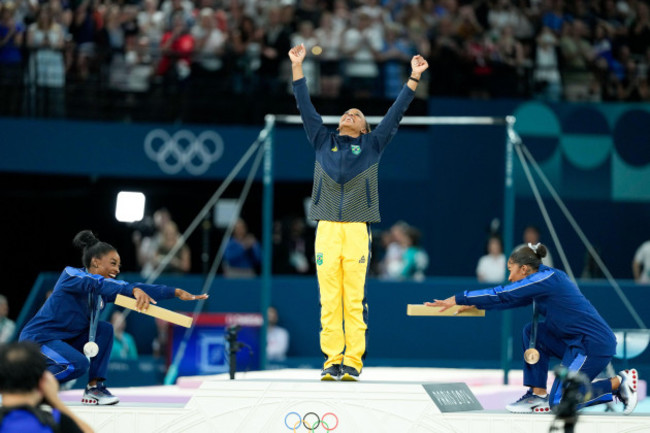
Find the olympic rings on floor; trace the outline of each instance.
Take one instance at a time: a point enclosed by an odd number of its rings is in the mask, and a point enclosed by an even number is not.
[[[302,416],[298,413],[293,411],[287,413],[284,420],[286,428],[294,432],[296,432],[303,425],[307,431],[312,432],[316,431],[321,425],[325,431],[333,431],[339,426],[339,420],[336,414],[328,412],[320,416],[314,412],[307,412]],[[332,418],[330,422],[335,421],[334,425],[331,427],[325,420],[326,417]],[[296,422],[288,423],[289,417]]]

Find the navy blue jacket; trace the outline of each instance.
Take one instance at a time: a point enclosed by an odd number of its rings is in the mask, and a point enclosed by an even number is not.
[[[130,283],[89,273],[80,268],[66,267],[55,285],[52,294],[38,312],[27,324],[21,332],[20,340],[26,340],[35,341],[41,344],[55,340],[67,340],[89,332],[90,316],[89,295],[101,297],[104,303],[113,302],[118,294],[133,297],[132,291],[135,287],[140,288],[155,300],[168,299],[175,297],[175,288],[162,285],[157,285],[138,283]]]
[[[473,305],[481,309],[505,309],[528,305],[535,301],[540,314],[544,316],[546,326],[552,333],[571,347],[582,349],[584,354],[603,356],[612,356],[616,349],[616,339],[610,327],[564,272],[541,264],[538,271],[517,282],[492,288],[464,292],[455,295],[456,303],[460,305]]]
[[[305,78],[293,81],[294,93],[308,139],[316,153],[316,157],[310,214],[310,219],[346,222],[380,222],[378,194],[378,165],[384,150],[397,131],[399,124],[415,93],[405,85],[383,119],[372,132],[357,137],[343,136],[326,128],[320,116],[311,102]]]

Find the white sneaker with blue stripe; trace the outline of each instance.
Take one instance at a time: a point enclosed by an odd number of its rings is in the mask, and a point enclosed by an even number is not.
[[[624,404],[623,414],[627,415],[633,412],[637,405],[638,399],[637,390],[639,377],[636,369],[631,369],[627,370],[624,370],[618,373],[621,382],[617,392],[615,394]]]
[[[82,404],[87,405],[111,405],[119,403],[119,398],[111,394],[109,390],[106,387],[103,382],[98,382],[96,386],[92,387],[86,387],[84,394],[82,398]]]
[[[530,390],[517,401],[506,406],[507,410],[513,413],[551,413],[550,409],[548,396],[544,397],[536,395]]]

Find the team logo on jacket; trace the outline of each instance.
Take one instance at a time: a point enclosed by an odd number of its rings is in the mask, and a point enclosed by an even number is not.
[[[316,256],[316,262],[319,266],[323,264],[323,253],[317,253]]]
[[[364,264],[366,261],[365,256],[362,256],[359,261],[360,264]]]
[[[338,150],[337,146],[336,145],[332,148],[331,149],[332,152],[337,152]]]
[[[351,150],[354,155],[359,155],[361,151],[361,149],[360,145],[351,145]]]

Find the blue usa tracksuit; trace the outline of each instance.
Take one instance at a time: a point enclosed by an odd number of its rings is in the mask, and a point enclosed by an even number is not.
[[[118,294],[133,297],[133,288],[140,288],[155,300],[174,298],[176,288],[160,285],[127,282],[108,278],[95,274],[88,273],[85,269],[66,267],[57,282],[51,295],[33,318],[29,321],[20,334],[20,341],[27,340],[40,343],[42,353],[47,357],[48,369],[61,383],[80,377],[88,370],[90,379],[100,378],[105,379],[113,341],[113,329],[110,323],[100,321],[97,327],[95,341],[99,347],[99,353],[89,361],[83,353],[83,346],[89,339],[91,304],[104,303],[113,302]]]
[[[550,356],[562,359],[562,365],[570,371],[580,371],[593,380],[603,371],[610,361],[616,350],[616,338],[608,325],[596,310],[564,272],[541,264],[538,271],[519,281],[508,285],[456,294],[456,303],[460,305],[473,305],[481,309],[504,309],[530,305],[534,300],[541,315],[546,319],[538,324],[536,347],[540,355],[540,360],[535,364],[524,364],[524,386],[546,388]],[[581,407],[612,401],[611,381],[607,379],[592,383],[591,397]],[[549,394],[549,402],[552,408],[560,402],[562,390],[562,382],[556,378]],[[523,329],[523,348],[527,350],[529,346],[532,322]]]

